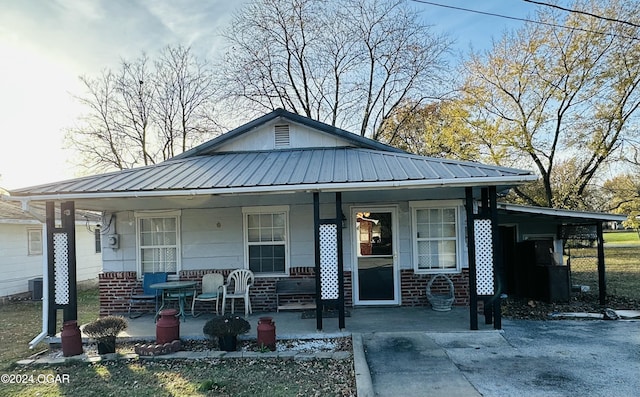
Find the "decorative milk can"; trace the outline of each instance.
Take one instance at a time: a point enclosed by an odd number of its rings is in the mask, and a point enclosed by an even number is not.
[[[179,333],[179,328],[180,324],[177,315],[178,311],[175,309],[165,309],[160,312],[160,317],[156,324],[156,343],[159,344],[171,343],[172,341],[180,339]]]
[[[276,351],[276,331],[275,324],[271,317],[260,317],[257,328],[257,342],[259,347],[265,347],[272,351]]]
[[[76,320],[68,321],[63,323],[63,327],[61,333],[61,341],[63,353],[65,357],[78,355],[83,353],[81,333]]]

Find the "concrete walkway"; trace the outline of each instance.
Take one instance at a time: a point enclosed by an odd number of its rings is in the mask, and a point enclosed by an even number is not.
[[[530,396],[544,397],[575,396],[627,397],[637,396],[640,389],[640,361],[637,356],[640,351],[640,321],[634,320],[542,321],[506,320],[502,331],[375,333],[362,335],[363,348],[371,379],[371,389],[362,395],[358,384],[358,396],[481,396],[485,397]]]
[[[472,397],[481,395],[465,377],[455,364],[449,358],[445,350],[437,344],[435,340],[426,333],[405,332],[403,333],[386,333],[366,334],[362,335],[366,359],[369,366],[373,389],[376,396],[387,397],[403,396],[408,397],[440,397],[463,396]],[[466,338],[472,335],[465,335]]]

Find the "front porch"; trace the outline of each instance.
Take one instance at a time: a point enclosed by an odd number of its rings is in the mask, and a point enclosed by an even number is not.
[[[438,312],[426,307],[361,307],[348,309],[350,316],[345,318],[346,328],[341,331],[338,327],[338,318],[323,318],[323,331],[317,331],[315,318],[302,318],[302,312],[298,311],[264,312],[255,312],[246,318],[251,325],[251,330],[243,336],[249,339],[256,338],[256,328],[260,317],[267,316],[272,317],[276,326],[276,335],[278,339],[323,338],[347,336],[353,333],[392,332],[462,332],[469,331],[469,307],[454,307],[448,312]],[[127,319],[129,327],[118,336],[123,340],[155,340],[156,327],[153,315],[147,314],[135,319]],[[213,316],[210,312],[195,318],[188,314],[185,321],[180,321],[180,339],[201,339],[206,337],[202,331],[205,322]],[[480,314],[479,325],[479,330],[493,330],[493,325],[484,324],[484,318]],[[236,314],[243,315],[242,311],[236,311]]]

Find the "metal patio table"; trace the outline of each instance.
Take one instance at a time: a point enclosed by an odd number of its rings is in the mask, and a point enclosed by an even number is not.
[[[156,320],[161,311],[167,306],[169,302],[177,300],[178,301],[179,309],[178,315],[185,322],[185,301],[188,296],[194,297],[195,293],[196,281],[167,281],[169,282],[157,283],[150,285],[150,288],[154,288],[162,291],[162,304],[157,313],[156,314]]]

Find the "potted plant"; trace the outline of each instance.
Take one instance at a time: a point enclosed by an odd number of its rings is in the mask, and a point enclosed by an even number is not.
[[[122,331],[127,328],[127,322],[122,316],[104,316],[86,325],[83,329],[84,333],[97,341],[98,349],[98,353],[101,354],[115,353],[116,339],[117,335]]]
[[[237,336],[240,334],[244,334],[250,330],[250,323],[243,318],[237,315],[227,314],[228,315],[216,316],[205,323],[202,331],[211,338],[218,338],[219,349],[226,351],[235,351],[237,347]]]

